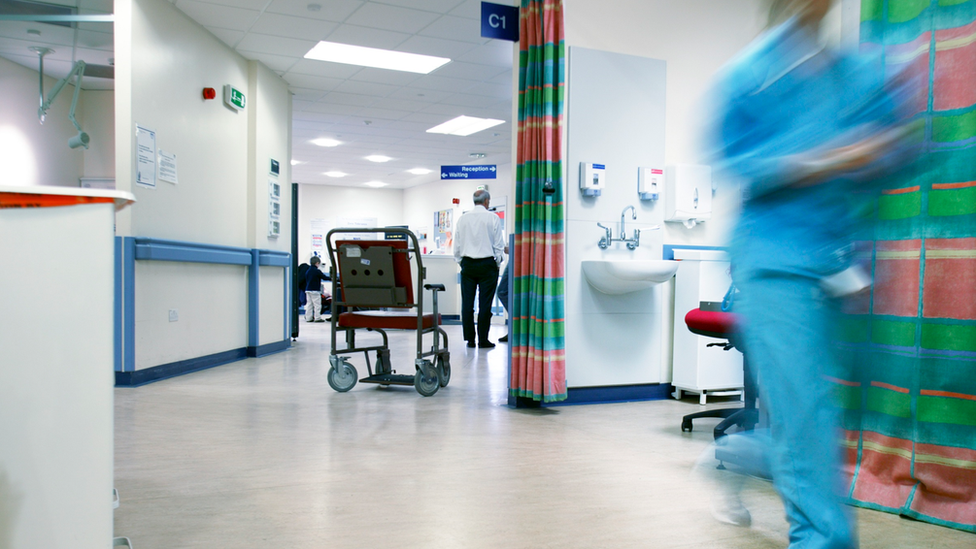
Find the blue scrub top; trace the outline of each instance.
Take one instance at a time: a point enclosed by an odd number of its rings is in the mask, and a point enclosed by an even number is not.
[[[897,86],[883,81],[881,59],[874,57],[836,54],[819,47],[815,36],[792,20],[761,35],[724,69],[716,91],[717,117],[712,135],[713,165],[720,175],[741,183],[745,202],[730,246],[736,276],[758,276],[763,270],[817,278],[846,269],[851,259],[851,236],[855,227],[852,211],[865,196],[865,187],[878,183],[878,176],[904,163],[908,143],[893,147],[866,169],[807,187],[789,187],[801,177],[789,156],[852,144],[893,125],[904,122],[914,83],[906,78]]]

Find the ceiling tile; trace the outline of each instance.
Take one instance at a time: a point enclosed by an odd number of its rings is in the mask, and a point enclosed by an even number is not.
[[[442,78],[438,76],[430,75],[426,75],[419,79],[410,86],[414,88],[452,92],[457,92],[473,84],[473,82],[468,80],[463,80],[451,78]]]
[[[449,96],[450,92],[439,91],[412,87],[403,87],[391,94],[388,99],[402,99],[412,101],[418,101],[423,102],[425,106],[439,101]]]
[[[250,52],[240,52],[244,57],[262,62],[267,67],[277,72],[285,72],[293,66],[298,61],[293,57]]]
[[[397,98],[390,96],[391,97],[384,98],[381,105],[385,108],[413,113],[427,106],[428,102],[414,101]]]
[[[72,29],[59,26],[40,23],[15,21],[0,21],[0,37],[3,37],[30,42],[28,45],[52,45],[71,46],[74,41],[74,33]],[[40,36],[29,35],[27,31],[32,29],[41,31]]]
[[[300,101],[313,103],[325,95],[326,92],[322,90],[296,87],[289,87],[289,91],[293,94],[293,110],[294,108],[294,101]]]
[[[435,126],[445,121],[443,115],[433,113],[415,112],[403,118],[404,121],[408,121],[421,123],[428,127],[425,130]]]
[[[383,49],[394,49],[410,37],[407,33],[346,24],[341,26],[327,36],[327,40],[332,42]]]
[[[268,0],[197,0],[203,3],[213,4],[238,8],[260,11],[264,10],[268,3]]]
[[[176,6],[188,16],[202,25],[208,27],[212,27],[245,31],[254,23],[260,12],[234,7],[206,3],[196,0],[178,0]]]
[[[516,43],[498,40],[492,40],[477,48],[466,53],[458,58],[459,61],[503,67],[507,67],[511,68],[513,66],[517,47]]]
[[[248,32],[238,44],[237,49],[241,51],[250,51],[301,58],[317,43],[314,41],[272,36]]]
[[[411,8],[419,10],[434,12],[438,14],[445,13],[457,7],[465,1],[463,0],[375,0],[375,3],[392,5]]]
[[[324,98],[303,109],[304,111],[309,112],[331,114],[351,115],[358,111],[363,105],[347,104],[343,104],[325,101]]]
[[[356,81],[369,82],[399,86],[406,86],[419,79],[423,75],[406,72],[364,67],[349,79]]]
[[[234,48],[239,41],[244,37],[245,33],[242,31],[226,29],[222,29],[211,27],[207,27],[207,30],[213,34],[223,42],[232,48]]]
[[[403,86],[393,86],[368,82],[362,82],[347,80],[338,86],[335,91],[353,94],[380,97],[386,97]]]
[[[430,37],[415,35],[405,41],[397,47],[398,51],[449,58],[453,60],[469,52],[478,47],[478,45],[473,43],[453,40],[446,40]]]
[[[498,84],[480,83],[467,89],[466,88],[465,93],[490,97],[495,99],[511,101],[513,93],[511,83],[505,84]]]
[[[354,94],[332,91],[327,94],[320,102],[331,104],[345,105],[368,106],[376,102],[378,98]]]
[[[443,39],[469,42],[480,44],[486,43],[488,39],[481,37],[480,19],[478,20],[449,16],[443,16],[416,33],[420,35]]]
[[[425,28],[439,18],[438,14],[429,12],[374,3],[367,3],[345,20],[345,24],[376,28],[413,34]]]
[[[266,8],[266,13],[276,13],[306,18],[339,22],[343,21],[365,3],[358,0],[275,0]],[[312,3],[319,4],[322,8],[318,11],[309,11],[307,6]]]
[[[336,63],[301,58],[290,71],[289,74],[293,73],[332,78],[338,78],[344,80],[349,78],[360,71],[362,67],[352,65]]]
[[[488,97],[465,94],[455,94],[439,103],[446,105],[458,105],[466,107],[470,107],[483,108],[494,105],[497,102]]]
[[[382,108],[383,104],[384,103],[380,102],[373,106],[361,109],[355,115],[375,122],[379,120],[390,120],[394,121],[399,120],[411,114],[410,112]]]
[[[478,20],[480,21],[482,0],[467,0],[449,12],[448,13],[449,15],[459,17]],[[502,4],[510,4],[503,0],[493,0],[493,3]]]
[[[278,36],[300,39],[312,40],[316,42],[322,40],[338,27],[337,23],[307,18],[289,16],[278,14],[265,13],[261,16],[249,31],[267,35]]]
[[[323,90],[323,96],[325,91],[332,91],[341,84],[344,80],[339,78],[332,78],[308,75],[300,74],[295,74],[290,70],[284,77],[284,80],[292,86],[311,89]]]
[[[488,65],[483,65],[456,61],[443,66],[436,73],[437,77],[455,78],[480,81],[488,81],[500,74],[504,73],[511,74],[511,69]]]

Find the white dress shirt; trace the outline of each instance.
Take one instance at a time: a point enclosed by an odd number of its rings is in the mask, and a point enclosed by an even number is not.
[[[459,263],[464,256],[474,259],[493,257],[498,265],[502,264],[505,244],[501,219],[494,213],[488,211],[483,205],[476,205],[474,209],[462,215],[456,223],[453,239],[453,248],[455,259]]]

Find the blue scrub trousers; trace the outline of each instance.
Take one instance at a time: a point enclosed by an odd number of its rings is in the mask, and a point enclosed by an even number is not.
[[[830,383],[823,377],[837,375],[829,331],[834,321],[835,304],[822,293],[817,279],[766,271],[744,273],[744,280],[736,279],[736,285],[740,291],[736,298],[736,311],[742,315],[745,347],[751,368],[758,379],[761,406],[765,407],[769,414],[771,438],[770,461],[774,485],[784,502],[790,526],[790,549],[852,549],[858,546],[852,511],[840,500],[840,450],[838,444],[839,413],[833,402]]]

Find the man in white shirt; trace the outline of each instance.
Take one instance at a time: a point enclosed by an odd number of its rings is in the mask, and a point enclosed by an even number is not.
[[[490,196],[486,190],[478,190],[473,194],[474,209],[462,215],[456,223],[454,237],[454,255],[461,268],[462,317],[463,333],[468,347],[475,347],[474,303],[476,291],[479,297],[479,310],[477,326],[478,347],[490,348],[495,346],[488,339],[491,315],[491,305],[494,297],[505,246],[501,219],[495,214],[488,211]]]

